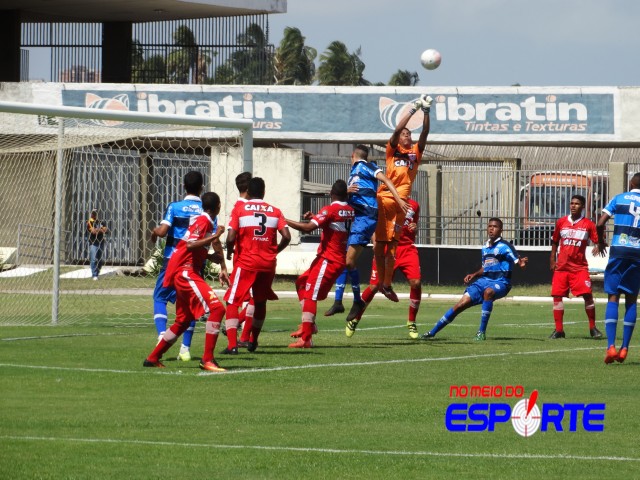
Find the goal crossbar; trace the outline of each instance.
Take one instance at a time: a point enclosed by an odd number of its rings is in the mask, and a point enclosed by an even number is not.
[[[161,115],[144,112],[117,111],[91,108],[56,106],[40,104],[0,101],[0,114],[35,115],[41,116],[90,120],[115,121],[119,122],[164,125],[174,127],[195,127],[199,129],[215,129],[236,130],[241,132],[243,138],[242,149],[243,167],[245,171],[253,171],[253,121],[248,119],[238,119],[202,117],[187,115]],[[52,323],[57,324],[58,317],[59,295],[61,237],[63,152],[64,146],[62,140],[65,130],[64,122],[59,122],[58,129],[58,137],[55,186],[55,199],[53,265],[53,282]],[[11,135],[8,129],[5,133]]]
[[[154,124],[169,124],[199,127],[235,129],[241,130],[243,134],[243,163],[245,171],[252,171],[253,127],[253,121],[249,119],[238,119],[203,117],[199,117],[191,115],[179,115],[171,114],[161,115],[145,112],[117,111],[78,107],[56,106],[40,104],[0,101],[0,112],[19,114],[44,115],[55,117],[90,119],[147,123]]]

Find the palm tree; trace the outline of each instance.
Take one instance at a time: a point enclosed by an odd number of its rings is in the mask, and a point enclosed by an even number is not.
[[[188,26],[182,25],[177,28],[173,35],[174,43],[178,48],[170,53],[167,58],[167,67],[169,75],[168,82],[183,84],[189,83],[194,84],[204,83],[206,79],[206,74],[211,61],[211,56],[201,49],[198,45],[194,34]]]
[[[294,27],[285,27],[283,38],[275,53],[274,66],[275,84],[288,85],[309,85],[313,82],[315,75],[315,66],[314,61],[317,55],[317,51],[313,48],[305,45],[305,38],[301,33],[299,29]]]
[[[318,69],[318,79],[320,85],[333,85],[356,86],[369,85],[372,83],[363,78],[363,73],[365,65],[360,58],[362,48],[358,48],[354,53],[349,53],[345,44],[339,41],[333,41],[324,53],[320,55],[320,65]]]
[[[214,83],[223,84],[241,84],[268,85],[273,83],[273,62],[271,48],[261,27],[257,24],[250,24],[244,33],[237,36],[237,43],[244,47],[235,51],[225,63],[216,69]]]
[[[399,70],[393,74],[388,84],[390,86],[416,86],[420,79],[417,72],[410,72],[407,70]]]

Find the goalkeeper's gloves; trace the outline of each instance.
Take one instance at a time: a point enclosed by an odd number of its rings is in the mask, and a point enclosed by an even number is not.
[[[427,115],[429,114],[431,105],[433,101],[433,98],[425,94],[423,94],[420,99],[421,107],[424,114]]]

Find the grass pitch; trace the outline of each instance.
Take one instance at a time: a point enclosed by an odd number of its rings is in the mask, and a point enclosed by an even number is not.
[[[479,306],[466,311],[431,342],[410,340],[406,328],[407,300],[398,304],[376,299],[352,339],[345,338],[343,317],[322,317],[330,302],[320,304],[315,348],[306,351],[288,349],[289,335],[299,322],[299,303],[284,299],[269,304],[267,320],[257,353],[228,357],[216,355],[227,374],[202,374],[196,360],[186,363],[175,361],[176,345],[165,358],[166,369],[143,369],[142,362],[156,342],[155,328],[143,316],[138,323],[113,321],[98,314],[79,325],[51,327],[0,327],[0,478],[143,478],[310,478],[425,479],[456,475],[462,478],[600,478],[613,473],[618,478],[635,478],[640,464],[636,440],[640,427],[636,413],[640,354],[635,337],[626,364],[604,365],[605,341],[591,340],[582,304],[566,304],[566,340],[546,340],[553,329],[550,304],[496,302],[485,343],[472,340],[479,322]],[[498,424],[493,432],[453,433],[445,429],[444,412],[452,402],[481,403],[483,398],[455,399],[448,396],[452,385],[523,385],[527,396],[536,388],[539,392],[538,403],[606,403],[604,432],[539,432],[525,439],[508,423]],[[423,334],[453,302],[427,300],[422,303],[418,324]],[[202,353],[203,325],[198,326],[191,351],[196,358]],[[514,399],[488,399],[492,402],[516,403]],[[221,337],[217,350],[223,349],[227,341]],[[603,305],[598,304],[598,319],[602,319]]]

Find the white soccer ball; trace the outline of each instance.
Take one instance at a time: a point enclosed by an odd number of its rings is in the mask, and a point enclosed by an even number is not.
[[[434,49],[426,49],[421,55],[421,63],[424,68],[428,70],[433,70],[437,68],[441,63],[442,58],[440,53]]]

